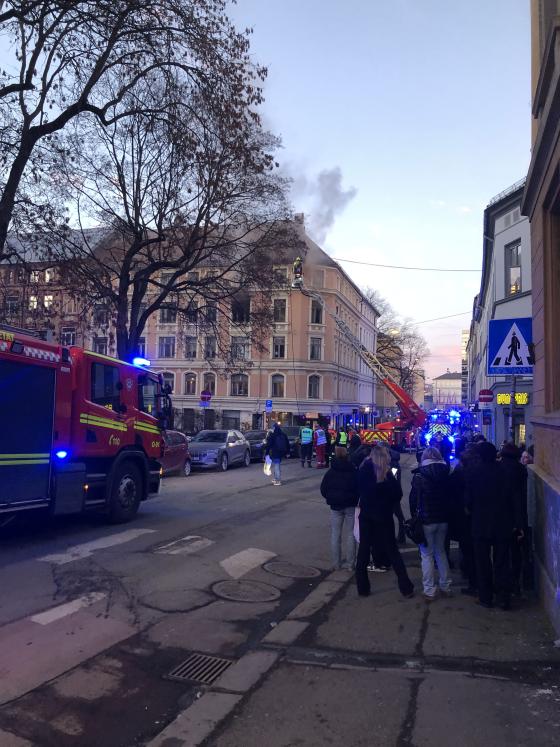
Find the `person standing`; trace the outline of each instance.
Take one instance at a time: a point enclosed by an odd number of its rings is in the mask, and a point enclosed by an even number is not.
[[[447,596],[451,593],[451,579],[445,545],[451,505],[449,478],[449,468],[436,447],[430,447],[424,450],[420,467],[413,471],[412,485],[409,500],[411,517],[418,513],[423,526],[426,542],[419,545],[423,579],[423,591],[426,599],[433,600],[437,594],[437,586],[435,578],[434,558],[439,572],[439,588],[441,593]]]
[[[345,428],[341,428],[337,434],[336,442],[336,446],[347,447],[349,441],[348,434]]]
[[[322,495],[326,500],[331,510],[331,550],[333,569],[339,569],[354,570],[356,545],[353,532],[354,526],[355,508],[358,502],[358,474],[348,457],[348,453],[345,448],[335,447],[335,454],[330,467],[323,477],[320,488]],[[345,557],[342,561],[342,539],[344,533]]]
[[[521,463],[522,450],[511,442],[505,442],[500,451],[500,463],[502,470],[506,472],[510,484],[518,486],[520,499],[520,527],[521,533],[516,533],[512,538],[511,551],[512,590],[515,595],[521,594],[522,579],[523,586],[532,585],[530,579],[527,578],[527,569],[530,564],[530,545],[528,541],[530,532],[528,524],[527,497],[527,484],[528,476],[526,466]]]
[[[316,465],[317,469],[326,467],[326,450],[327,440],[325,432],[318,422],[316,423],[314,428],[313,441],[315,446],[317,463]]]
[[[438,450],[443,460],[449,465],[451,458],[452,447],[448,437],[443,435],[441,432],[438,432],[435,437],[434,441],[432,445]]]
[[[300,429],[300,440],[301,462],[303,468],[306,460],[309,468],[311,467],[313,444],[313,431],[308,423]]]
[[[289,452],[290,447],[288,438],[281,428],[277,422],[269,433],[266,441],[265,454],[271,457],[273,468],[273,479],[272,484],[276,486],[281,486],[281,461]]]
[[[360,513],[359,518],[360,540],[356,565],[356,579],[358,594],[367,597],[370,593],[370,584],[368,576],[368,565],[371,553],[377,549],[387,554],[390,563],[397,576],[399,589],[404,598],[413,597],[414,587],[409,577],[396,543],[393,520],[394,505],[402,498],[402,491],[389,466],[390,462],[388,450],[381,446],[375,446],[368,458],[364,460],[358,472],[359,501]]]
[[[488,442],[479,442],[474,448],[478,460],[472,469],[467,470],[466,495],[467,506],[472,515],[472,527],[480,606],[492,608],[495,597],[502,610],[510,609],[511,581],[510,554],[512,541],[515,537],[523,539],[522,497],[521,493],[522,487],[509,470],[496,460],[497,454],[495,446]]]

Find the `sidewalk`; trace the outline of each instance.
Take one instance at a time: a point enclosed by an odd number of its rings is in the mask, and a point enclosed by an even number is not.
[[[199,699],[150,743],[151,747],[209,746],[216,747],[321,747],[328,745],[351,747],[502,747],[560,745],[560,650],[554,647],[554,634],[538,604],[526,599],[514,612],[479,608],[470,597],[457,596],[428,603],[422,597],[416,549],[409,546],[404,555],[418,594],[413,600],[403,600],[397,592],[395,574],[372,574],[372,595],[366,599],[357,597],[353,578],[341,571],[330,575],[250,652],[241,658]],[[455,573],[456,590],[462,583]]]

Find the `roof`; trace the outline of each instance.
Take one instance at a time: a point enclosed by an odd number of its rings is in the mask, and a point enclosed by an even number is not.
[[[459,372],[447,372],[437,377],[434,377],[433,381],[442,380],[459,380],[462,378],[462,374]]]

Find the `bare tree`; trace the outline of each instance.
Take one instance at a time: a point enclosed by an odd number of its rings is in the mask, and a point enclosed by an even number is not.
[[[72,201],[82,226],[95,222],[102,227],[92,242],[91,232],[71,230],[65,222],[50,231],[51,254],[65,265],[70,288],[82,288],[90,305],[104,305],[113,319],[119,356],[129,360],[135,353],[149,317],[158,311],[171,322],[214,336],[221,361],[240,367],[245,356],[230,345],[230,324],[238,327],[238,335],[259,346],[273,318],[269,291],[279,284],[273,264],[282,264],[283,250],[296,242],[290,227],[285,181],[277,175],[273,154],[279,143],[248,114],[243,120],[237,113],[206,106],[204,95],[185,92],[173,107],[162,105],[168,98],[168,81],[155,75],[144,83],[151,88],[152,100],[163,103],[153,112],[140,112],[102,127],[96,121],[86,129],[79,124],[65,140],[55,166],[63,175],[65,201]],[[78,154],[71,163],[64,156],[66,151]]]
[[[161,101],[154,102],[144,83],[155,73],[167,83],[168,103],[176,102],[173,92],[196,91],[214,112],[225,112],[234,123],[249,116],[258,121],[254,108],[262,99],[260,84],[267,73],[264,68],[254,66],[249,57],[249,30],[238,33],[225,14],[226,0],[156,0],[149,2],[134,0],[43,0],[0,0],[0,34],[10,50],[5,69],[0,71],[0,261],[16,251],[7,244],[8,230],[27,230],[29,219],[34,226],[43,216],[52,222],[56,206],[51,198],[52,160],[50,149],[69,123],[84,119],[101,127],[111,127],[141,113],[156,113]]]
[[[428,346],[423,336],[419,333],[412,320],[406,318],[402,319],[385,298],[376,289],[366,288],[364,295],[378,309],[380,316],[378,322],[377,355],[381,363],[393,372],[400,386],[412,395],[416,378],[423,375],[423,365],[429,354]]]

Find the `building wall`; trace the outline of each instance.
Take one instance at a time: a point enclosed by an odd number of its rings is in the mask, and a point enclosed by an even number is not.
[[[271,299],[284,299],[286,303],[286,322],[275,323],[264,341],[266,348],[264,352],[252,345],[247,366],[239,370],[248,377],[248,396],[231,396],[231,376],[236,374],[234,370],[226,371],[218,360],[211,364],[202,358],[203,335],[193,326],[179,331],[177,325],[162,327],[157,318],[150,320],[146,333],[146,353],[155,370],[175,375],[174,406],[178,411],[189,410],[188,419],[194,419],[195,428],[202,426],[204,416],[199,405],[204,373],[216,372],[216,393],[210,407],[216,413],[218,425],[224,413],[238,413],[240,427],[250,427],[262,424],[266,400],[272,400],[273,417],[290,425],[296,417],[315,417],[319,414],[334,421],[343,416],[351,416],[354,410],[371,411],[375,409],[376,387],[374,376],[339,330],[331,316],[324,311],[320,325],[312,321],[312,300],[297,290],[287,289],[275,293]],[[305,262],[304,277],[321,294],[327,309],[341,317],[360,341],[370,350],[375,351],[377,313],[338,267]],[[177,336],[177,352],[173,359],[158,358],[158,338],[164,334]],[[186,360],[181,351],[181,338],[185,336],[200,336],[197,358]],[[272,337],[285,337],[285,358],[274,359]],[[284,381],[284,396],[273,396],[272,376],[282,376]],[[321,360],[311,360],[311,338],[321,339]],[[186,394],[185,387],[185,374],[196,375],[195,394]],[[309,378],[319,376],[319,397],[310,397]],[[231,335],[242,334],[232,324]]]
[[[456,378],[444,378],[436,377],[433,381],[433,404],[434,408],[444,408],[453,405],[461,405],[461,375],[457,374]]]
[[[560,2],[556,0],[533,0],[531,5],[532,37],[533,138],[532,155],[522,207],[531,224],[533,303],[533,332],[535,355],[533,422],[535,461],[530,473],[529,500],[533,521],[540,594],[556,628],[560,634],[560,348],[558,341],[560,322],[560,86]]]
[[[487,439],[499,446],[505,440],[509,440],[510,406],[503,404],[512,389],[511,376],[487,376],[488,336],[489,323],[491,319],[505,319],[532,316],[532,304],[531,246],[529,222],[521,213],[521,203],[523,192],[523,181],[512,186],[490,201],[485,211],[485,230],[482,287],[477,297],[467,350],[469,404],[473,406],[478,400],[478,394],[481,389],[490,389],[494,394],[494,402],[480,404],[477,420],[480,430]],[[529,397],[527,405],[516,405],[513,410],[515,439],[520,443],[530,443],[532,439],[531,412],[533,393],[533,377],[519,376],[515,378],[517,391],[527,393]],[[506,247],[520,242],[521,260],[521,291],[513,295],[506,295]],[[491,424],[485,423],[484,412],[490,412]]]

